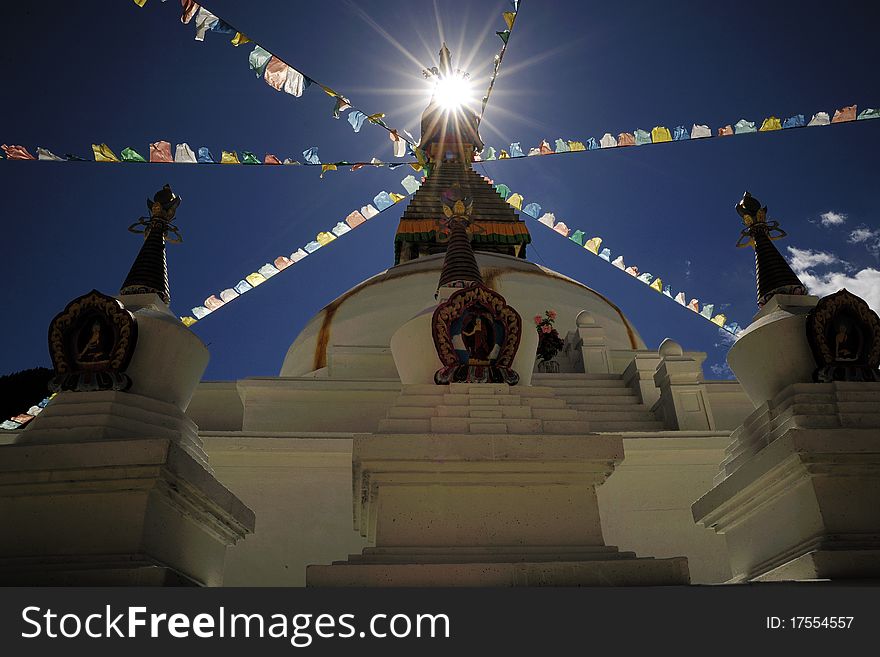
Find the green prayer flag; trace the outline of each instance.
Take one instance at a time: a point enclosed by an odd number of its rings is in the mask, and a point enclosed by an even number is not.
[[[497,31],[496,33],[502,40],[506,45],[508,42],[509,37],[510,33],[510,30],[506,30],[502,31]]]
[[[128,147],[121,151],[121,157],[123,162],[138,162],[145,163],[146,161],[141,155],[131,148]]]
[[[242,151],[241,163],[251,165],[257,165],[261,164],[260,160],[252,152],[246,151]]]

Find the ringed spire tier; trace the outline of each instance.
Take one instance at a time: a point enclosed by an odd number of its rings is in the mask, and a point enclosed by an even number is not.
[[[427,178],[413,196],[403,214],[395,236],[395,265],[447,251],[448,232],[443,223],[444,216],[440,196],[443,191],[458,186],[473,202],[470,236],[472,247],[476,251],[504,254],[522,258],[526,258],[526,246],[531,240],[527,226],[487,179],[473,170],[474,153],[482,150],[483,144],[478,131],[479,117],[476,111],[465,103],[454,107],[444,106],[435,95],[422,115],[420,147],[427,157]],[[426,77],[436,76],[439,84],[451,76],[466,80],[467,74],[452,69],[449,52],[445,43],[439,57],[441,66],[425,72]]]

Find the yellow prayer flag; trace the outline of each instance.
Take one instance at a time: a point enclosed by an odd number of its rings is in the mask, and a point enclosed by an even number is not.
[[[337,166],[333,164],[322,164],[321,167],[321,172],[320,177],[323,178],[324,173],[328,171],[335,171],[337,170]]]
[[[506,150],[502,149],[499,154],[498,159],[509,159],[510,157]]]
[[[398,193],[390,192],[389,196],[394,203],[396,203],[406,198],[406,196]]]
[[[569,141],[569,151],[584,151],[586,150],[585,146],[582,142],[578,141]]]
[[[759,130],[760,131],[766,131],[781,130],[782,126],[780,120],[776,117],[772,116],[765,119],[764,120]]]
[[[507,26],[508,30],[512,29],[516,16],[516,12],[504,12],[503,17]]]
[[[332,89],[324,85],[319,84],[325,93],[330,96],[336,98],[334,97],[339,97],[339,94]]]
[[[118,158],[106,144],[103,143],[99,145],[92,143],[92,148],[96,162],[119,162]]]
[[[651,132],[652,142],[655,143],[669,142],[673,140],[672,139],[670,132],[667,127],[658,126],[653,128]]]
[[[521,209],[522,207],[523,198],[519,193],[515,193],[507,198],[507,203],[513,207],[517,209]]]
[[[261,274],[257,272],[254,272],[245,277],[245,279],[252,287],[256,287],[266,281],[266,278]]]
[[[602,237],[594,237],[587,240],[583,247],[594,254],[598,255],[598,251],[602,241]]]
[[[658,292],[662,292],[662,282],[661,278],[658,277],[648,286]]]
[[[322,246],[326,245],[330,242],[336,239],[336,236],[329,232],[320,232],[316,237],[316,241]]]
[[[134,3],[138,5],[140,7],[144,7],[144,4],[145,6],[147,0],[134,0]]]
[[[221,164],[240,164],[236,150],[230,152],[226,151],[222,151]]]
[[[723,327],[726,321],[726,316],[720,312],[719,314],[713,317],[710,321],[714,323],[720,327]]]
[[[370,122],[375,123],[380,119],[384,118],[385,114],[383,113],[374,113],[376,114],[369,115],[367,118]]]
[[[237,32],[231,41],[232,45],[236,47],[243,44],[251,42],[251,40],[247,36],[240,32]]]
[[[185,316],[180,318],[182,323],[186,326],[188,327],[196,323],[197,321],[196,319],[190,316]]]

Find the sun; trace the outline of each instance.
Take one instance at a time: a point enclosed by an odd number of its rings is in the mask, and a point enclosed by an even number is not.
[[[473,91],[472,86],[466,78],[459,76],[452,76],[439,79],[434,86],[433,93],[434,100],[444,108],[448,110],[454,110],[473,102]]]

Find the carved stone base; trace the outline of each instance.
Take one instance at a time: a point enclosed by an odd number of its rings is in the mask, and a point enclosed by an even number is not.
[[[221,585],[226,548],[254,530],[254,513],[184,451],[167,439],[0,446],[0,514],[8,530],[0,534],[0,585]]]
[[[880,576],[880,414],[880,383],[837,383],[821,384],[793,384],[753,413],[733,435],[716,486],[692,506],[695,521],[726,536],[734,581],[865,578]]]

